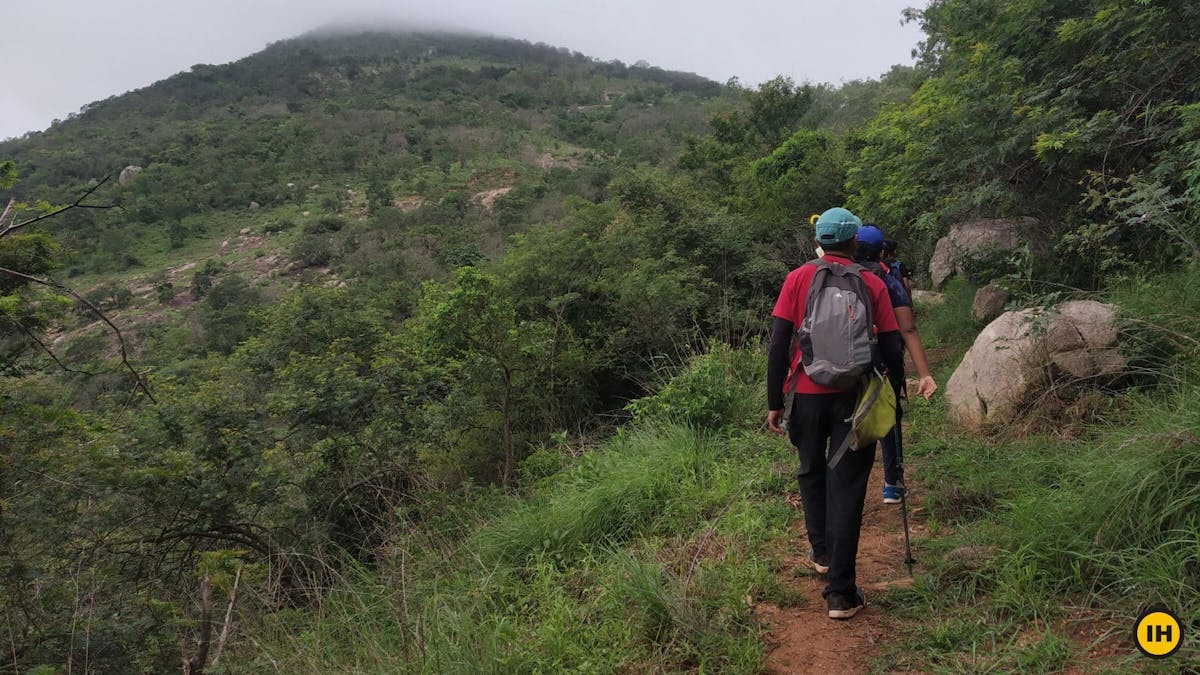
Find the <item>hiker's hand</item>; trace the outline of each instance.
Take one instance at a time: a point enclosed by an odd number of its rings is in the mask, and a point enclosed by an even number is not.
[[[930,374],[920,378],[916,394],[922,396],[927,400],[931,399],[931,398],[938,389],[938,385]]]
[[[784,435],[785,431],[779,425],[782,415],[782,409],[778,410],[772,410],[768,412],[766,423],[769,430],[774,433],[780,435]]]

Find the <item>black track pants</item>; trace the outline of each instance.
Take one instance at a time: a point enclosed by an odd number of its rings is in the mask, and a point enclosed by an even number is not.
[[[840,445],[850,430],[848,419],[852,415],[856,400],[856,392],[833,394],[795,394],[789,426],[789,438],[798,451],[800,465],[798,479],[810,544],[817,556],[827,555],[829,566],[825,595],[835,592],[852,598],[856,587],[856,560],[867,484],[875,456],[874,445],[860,450],[848,450],[834,469],[827,469],[827,459]]]

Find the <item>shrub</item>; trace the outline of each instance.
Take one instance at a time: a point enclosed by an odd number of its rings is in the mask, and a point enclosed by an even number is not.
[[[338,216],[327,215],[319,218],[315,222],[306,223],[303,229],[304,234],[315,234],[337,232],[341,230],[345,227],[346,221]]]
[[[736,350],[721,343],[712,343],[709,353],[694,358],[687,368],[671,380],[655,395],[634,401],[626,407],[637,420],[681,424],[710,429],[719,429],[725,427],[754,427],[766,409],[764,380],[765,376],[765,360],[760,353],[744,349]]]
[[[164,281],[155,285],[155,291],[156,297],[159,303],[164,305],[168,304],[174,299],[176,292],[174,285],[170,282]]]
[[[332,238],[327,236],[309,235],[298,240],[291,248],[290,257],[302,267],[320,267],[328,265],[335,258]]]

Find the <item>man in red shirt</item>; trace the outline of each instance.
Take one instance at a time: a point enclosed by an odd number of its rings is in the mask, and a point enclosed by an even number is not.
[[[847,620],[866,605],[861,589],[857,586],[855,565],[868,478],[874,461],[874,447],[848,451],[832,470],[827,465],[829,451],[840,446],[848,433],[858,391],[832,389],[812,382],[805,373],[799,348],[788,358],[793,334],[804,318],[806,299],[817,267],[806,264],[792,271],[786,279],[773,312],[774,322],[768,361],[768,428],[781,436],[785,391],[795,391],[787,432],[798,453],[800,465],[798,476],[813,564],[817,571],[827,573],[826,597],[830,618]],[[861,275],[869,291],[880,356],[890,373],[903,373],[900,333],[886,285],[873,273]],[[815,241],[824,251],[823,259],[833,264],[850,265],[853,261],[860,219],[844,208],[832,208],[821,214],[815,225]]]

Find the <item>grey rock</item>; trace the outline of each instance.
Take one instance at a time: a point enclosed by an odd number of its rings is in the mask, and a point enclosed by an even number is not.
[[[939,306],[945,303],[945,297],[943,293],[932,291],[914,289],[912,292],[912,299],[915,305],[934,306]]]
[[[1009,292],[993,283],[978,289],[975,295],[972,307],[972,314],[976,322],[983,323],[990,322],[1002,314],[1010,296]]]
[[[121,185],[125,185],[131,181],[143,170],[142,167],[134,165],[129,165],[121,171],[118,177],[118,183]]]
[[[1045,252],[1046,247],[1041,238],[1036,236],[1040,221],[1027,217],[1016,219],[979,219],[954,225],[948,234],[937,242],[929,269],[934,289],[940,289],[955,273],[962,274],[964,260],[971,255],[991,250],[1016,251],[1028,243],[1032,251],[1039,253]]]
[[[1119,333],[1116,308],[1112,305],[1086,300],[1065,303],[1054,309],[1037,308],[1006,312],[987,325],[979,335],[946,385],[945,394],[951,418],[967,427],[1006,421],[1035,395],[1049,385],[1063,382],[1102,385],[1111,384],[1122,376],[1127,363],[1117,348]]]

